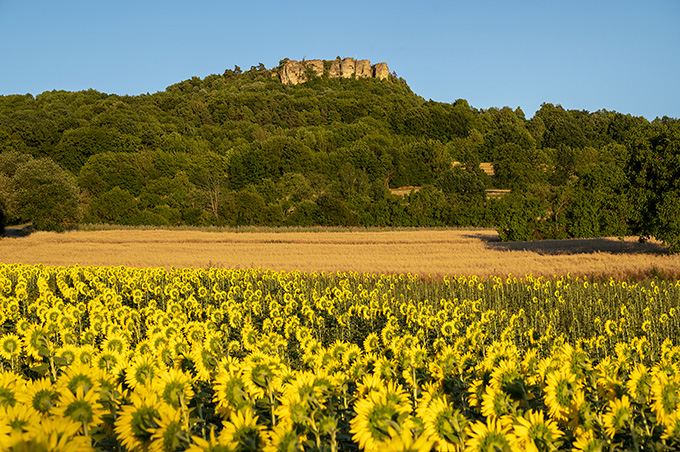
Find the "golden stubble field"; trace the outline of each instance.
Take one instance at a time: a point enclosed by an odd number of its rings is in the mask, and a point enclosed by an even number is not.
[[[494,230],[362,230],[340,231],[317,230],[298,232],[207,232],[187,230],[126,230],[74,231],[63,233],[36,232],[25,237],[6,237],[0,240],[0,263],[42,264],[52,266],[97,266],[225,268],[260,267],[264,269],[312,272],[351,271],[377,273],[414,273],[421,276],[458,275],[498,276],[531,274],[547,276],[564,274],[624,277],[637,277],[656,273],[677,277],[680,273],[680,256],[668,256],[658,243],[640,243],[633,237],[622,240],[615,238],[562,240],[504,243],[498,241]]]

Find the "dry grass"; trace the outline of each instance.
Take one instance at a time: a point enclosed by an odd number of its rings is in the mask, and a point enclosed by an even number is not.
[[[100,266],[226,268],[258,267],[275,270],[330,271],[350,271],[380,273],[415,273],[421,276],[451,274],[455,275],[504,276],[510,274],[521,276],[528,274],[551,276],[555,274],[602,275],[618,277],[643,277],[654,273],[674,277],[680,276],[680,256],[668,256],[657,243],[639,244],[636,239],[588,239],[506,243],[498,242],[496,232],[491,230],[413,230],[371,231],[359,230],[336,232],[324,231],[302,232],[209,232],[178,230],[106,230],[102,231],[75,231],[63,233],[36,232],[26,237],[0,239],[0,262],[65,266],[74,264]]]
[[[402,186],[404,187],[392,188],[389,189],[392,195],[399,196],[404,196],[409,195],[413,190],[413,192],[417,192],[422,188],[419,186]]]

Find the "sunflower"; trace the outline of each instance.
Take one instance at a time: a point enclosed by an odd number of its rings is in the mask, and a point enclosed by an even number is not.
[[[524,377],[517,361],[505,359],[499,363],[491,373],[491,378],[489,384],[492,388],[506,392],[516,400],[523,401],[527,398],[526,383]]]
[[[28,319],[24,318],[20,318],[16,323],[15,328],[16,332],[22,335],[25,335],[25,333],[32,325],[32,324]]]
[[[188,426],[183,420],[179,411],[170,409],[161,411],[160,421],[158,419],[158,426],[151,437],[151,443],[149,448],[149,452],[174,452],[178,450],[185,450],[190,442],[188,431]]]
[[[22,343],[20,338],[18,335],[11,333],[3,335],[0,339],[0,357],[8,360],[12,360],[22,352]]]
[[[103,351],[93,357],[93,366],[104,372],[117,375],[124,369],[127,361],[125,356],[115,351]]]
[[[576,376],[570,372],[568,368],[562,368],[562,370],[553,372],[547,375],[545,393],[545,403],[548,407],[550,416],[559,421],[567,421],[577,413],[583,400],[583,391],[581,387],[581,383],[577,381]]]
[[[98,370],[86,365],[74,363],[73,365],[69,366],[63,374],[58,377],[56,385],[59,389],[65,388],[75,395],[79,387],[82,387],[84,393],[92,392],[99,393],[101,388],[97,380],[100,374]]]
[[[486,423],[477,421],[469,425],[466,429],[467,438],[465,452],[480,452],[484,451],[509,452],[513,451],[512,444],[517,440],[511,430],[510,422],[492,417],[487,419]]]
[[[283,393],[279,399],[281,403],[275,410],[276,418],[288,423],[292,423],[301,432],[309,429],[318,431],[320,422],[319,416],[327,409],[327,400],[332,394],[334,383],[327,375],[308,372],[301,372],[296,374],[295,378],[286,383],[283,388]]]
[[[265,452],[285,452],[300,451],[304,450],[303,444],[306,440],[306,436],[298,433],[291,424],[286,424],[280,423],[267,433],[267,440],[263,450]]]
[[[93,361],[95,352],[94,348],[91,344],[87,344],[82,346],[78,350],[74,363],[82,364],[91,365]]]
[[[257,424],[258,416],[254,416],[251,408],[244,408],[243,410],[232,412],[228,421],[224,423],[224,427],[220,435],[220,442],[228,444],[236,450],[261,450],[266,442],[265,427]]]
[[[246,389],[251,397],[256,400],[267,397],[272,397],[274,392],[278,390],[280,382],[277,378],[282,369],[282,366],[277,359],[258,353],[254,353],[249,356],[243,367],[243,378],[245,383]]]
[[[203,342],[203,348],[208,350],[214,354],[218,356],[223,355],[224,342],[223,338],[221,334],[217,332],[210,332],[207,333]]]
[[[414,433],[409,429],[402,429],[400,433],[391,437],[389,441],[385,445],[385,451],[390,452],[430,452],[434,442],[427,434],[421,434],[414,438]]]
[[[408,395],[400,385],[390,381],[385,384],[380,390],[371,392],[364,398],[357,400],[354,407],[356,415],[350,422],[352,436],[353,440],[359,443],[359,447],[368,451],[377,450],[388,442],[392,436],[399,435],[403,429],[409,429],[412,425],[409,415],[411,411],[411,404]]]
[[[425,429],[424,431],[434,443],[435,449],[441,452],[456,452],[462,450],[465,439],[465,429],[468,424],[467,420],[459,410],[454,410],[452,406],[441,396],[436,396],[426,405],[418,406],[418,414],[424,424]]]
[[[58,405],[50,410],[51,414],[60,418],[69,418],[73,421],[81,425],[86,436],[89,436],[89,431],[92,426],[97,426],[101,421],[101,417],[103,413],[102,405],[97,401],[99,394],[93,391],[84,392],[83,386],[78,386],[75,394],[69,391],[64,391],[61,395]]]
[[[76,361],[79,351],[77,346],[71,344],[67,344],[60,348],[55,352],[56,356],[62,358],[67,366],[69,366]]]
[[[482,378],[478,378],[473,380],[467,390],[468,394],[467,400],[470,407],[477,408],[481,409],[481,405],[484,393],[486,392],[486,388],[488,383]]]
[[[674,441],[676,444],[680,442],[680,410],[676,410],[674,413],[667,418],[664,427],[664,431],[662,435],[662,439]]]
[[[90,437],[82,436],[77,434],[83,425],[74,422],[70,418],[60,419],[49,417],[45,417],[40,422],[25,426],[26,433],[23,436],[23,440],[14,445],[14,450],[37,451],[82,452],[94,451]]]
[[[510,395],[500,389],[495,388],[491,385],[487,385],[481,401],[481,413],[486,417],[493,417],[500,418],[506,415],[513,414],[519,408],[519,404],[512,399]]]
[[[22,405],[18,404],[14,406],[5,406],[0,408],[0,418],[13,429],[10,434],[11,440],[14,443],[23,439],[28,427],[35,424],[40,423],[41,415],[28,405]]]
[[[600,397],[609,401],[614,400],[624,394],[623,393],[624,383],[620,380],[618,375],[619,371],[619,364],[607,355],[596,367],[597,371],[597,389]]]
[[[211,428],[208,441],[200,437],[194,436],[192,438],[193,444],[188,447],[185,452],[235,452],[236,450],[229,444],[219,437],[215,435],[214,428]]]
[[[211,379],[214,371],[216,371],[218,362],[217,358],[210,350],[203,348],[202,343],[195,343],[192,348],[190,355],[192,361],[197,375],[197,379],[207,381]]]
[[[21,393],[25,384],[25,380],[19,375],[12,372],[6,372],[0,371],[0,408],[13,406],[16,404],[18,395]]]
[[[176,409],[184,407],[189,404],[194,395],[192,384],[193,381],[190,375],[180,370],[170,369],[159,373],[152,383],[153,387],[159,395],[163,402]]]
[[[113,414],[111,414],[116,412],[118,400],[125,394],[121,383],[119,383],[119,377],[104,372],[100,372],[95,377],[95,382],[100,386],[98,401],[108,413],[104,416],[104,420],[112,423]]]
[[[101,350],[104,352],[114,352],[122,355],[126,353],[129,349],[129,342],[127,338],[122,334],[117,333],[107,334],[107,337],[104,341],[101,346]]]
[[[395,363],[391,360],[386,357],[381,357],[375,362],[374,366],[375,372],[379,374],[380,378],[387,380],[392,380],[396,378],[397,374],[395,367]]]
[[[156,394],[143,389],[140,391],[135,391],[130,398],[130,404],[124,406],[115,422],[115,433],[121,444],[129,450],[145,450],[150,446],[155,432],[160,426],[161,416],[161,412],[167,408],[160,401]]]
[[[651,407],[657,418],[657,423],[666,424],[675,410],[679,408],[680,400],[680,380],[675,376],[670,376],[664,371],[660,371],[654,373],[653,381],[651,389],[652,401]]]
[[[618,399],[610,401],[609,400],[607,413],[603,417],[603,423],[607,434],[612,437],[617,433],[621,432],[628,427],[632,417],[632,414],[629,397],[625,395]]]
[[[17,401],[23,404],[29,405],[39,413],[40,413],[43,419],[49,416],[50,409],[58,404],[60,393],[53,385],[49,378],[43,378],[36,380],[31,380],[27,381],[21,392],[17,393]]]
[[[515,441],[514,446],[519,450],[530,452],[536,452],[548,450],[556,450],[560,447],[563,434],[554,420],[546,420],[542,411],[529,410],[529,411],[520,416],[515,419],[514,430]]]
[[[147,354],[152,354],[156,351],[155,350],[149,339],[145,339],[137,343],[137,344],[134,350],[136,355]]]
[[[149,354],[136,354],[131,362],[127,366],[125,369],[125,382],[133,389],[151,383],[156,375],[159,373],[159,365],[156,358]]]
[[[601,452],[606,443],[602,439],[596,438],[594,433],[591,429],[578,435],[577,436],[575,441],[574,441],[572,450],[575,452]]]
[[[48,355],[52,346],[51,342],[49,341],[48,332],[42,326],[33,323],[24,333],[24,340],[23,338],[24,347],[28,355],[37,360],[44,356]]]
[[[378,350],[380,346],[380,338],[376,333],[372,332],[366,338],[363,343],[364,349],[366,353],[374,352]]]
[[[448,344],[442,347],[436,358],[430,361],[429,368],[432,377],[439,381],[455,377],[455,376],[458,371],[458,365],[460,361],[460,354]]]

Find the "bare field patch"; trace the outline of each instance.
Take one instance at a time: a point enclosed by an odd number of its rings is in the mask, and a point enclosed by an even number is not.
[[[680,276],[680,256],[668,256],[658,243],[638,243],[637,238],[618,239],[614,238],[561,240],[504,243],[499,241],[494,230],[415,230],[374,230],[287,232],[210,232],[179,230],[128,230],[74,231],[63,233],[36,232],[25,237],[10,237],[0,240],[0,262],[62,266],[74,265],[148,267],[238,268],[251,267],[276,270],[314,272],[350,271],[376,273],[414,273],[422,276],[459,275],[497,276],[533,274],[547,276],[570,273],[574,275],[604,275],[618,277],[637,277],[653,274]]]

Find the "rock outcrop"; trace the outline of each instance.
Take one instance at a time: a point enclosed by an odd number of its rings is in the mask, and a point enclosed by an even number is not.
[[[389,67],[388,69],[387,63],[381,62],[382,63],[377,63],[373,68],[373,76],[374,78],[383,79],[388,79],[390,74],[389,71]]]
[[[330,61],[324,60],[305,60],[301,61],[287,60],[280,65],[278,71],[273,72],[279,76],[283,84],[291,85],[295,85],[306,82],[310,75],[320,77],[326,74],[331,78],[349,78],[353,77],[360,78],[367,78],[388,79],[390,75],[387,63],[382,62],[371,66],[370,60],[357,60],[353,58],[343,58]]]
[[[357,78],[368,78],[373,77],[373,70],[370,63],[370,60],[358,60],[356,64],[355,74]]]

